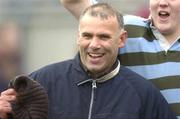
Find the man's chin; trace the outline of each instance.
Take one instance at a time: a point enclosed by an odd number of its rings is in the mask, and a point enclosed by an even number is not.
[[[91,73],[95,74],[103,71],[102,70],[100,67],[94,66],[90,66],[92,67],[88,67],[88,69]]]

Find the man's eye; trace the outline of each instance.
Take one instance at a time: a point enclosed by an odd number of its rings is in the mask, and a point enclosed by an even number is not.
[[[83,35],[83,38],[88,39],[89,39],[93,36],[89,35]]]
[[[107,40],[111,37],[107,36],[104,35],[99,37],[101,38],[99,39],[103,40]]]

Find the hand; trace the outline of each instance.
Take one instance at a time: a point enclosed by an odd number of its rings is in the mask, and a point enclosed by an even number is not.
[[[85,9],[86,8],[90,6],[94,1],[97,1],[95,0],[60,0],[61,4],[70,12],[71,12],[73,16],[75,16],[78,20],[81,14]]]
[[[5,119],[6,119],[8,113],[11,113],[12,109],[11,104],[11,102],[16,100],[16,91],[13,89],[8,89],[4,91],[3,91],[0,96],[0,118]]]

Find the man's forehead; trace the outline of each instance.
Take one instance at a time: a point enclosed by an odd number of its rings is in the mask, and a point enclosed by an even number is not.
[[[109,19],[116,18],[116,16],[114,15],[109,15],[102,12],[98,13],[99,14],[95,13],[89,14],[84,14],[81,18],[80,20],[86,18],[95,18],[103,20],[108,20]]]

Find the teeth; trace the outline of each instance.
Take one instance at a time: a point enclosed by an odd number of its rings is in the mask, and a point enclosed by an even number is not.
[[[91,54],[93,53],[89,54],[91,57],[101,57],[103,55],[101,54]]]
[[[165,15],[166,13],[165,12],[161,12],[160,14]]]
[[[170,14],[167,12],[162,11],[158,13],[160,14],[158,15],[168,16]]]

